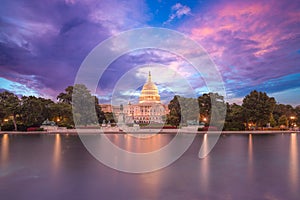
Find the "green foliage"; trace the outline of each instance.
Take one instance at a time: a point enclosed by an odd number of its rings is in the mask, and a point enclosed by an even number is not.
[[[213,113],[214,121],[209,125],[214,126],[219,128],[223,125],[222,118],[224,118],[226,111],[226,105],[224,101],[224,97],[216,93],[207,93],[209,94],[204,94],[197,99],[193,98],[186,98],[178,96],[174,96],[173,100],[170,101],[169,106],[170,113],[167,116],[167,123],[178,127],[180,123],[186,124],[188,120],[192,120],[199,121],[199,113],[203,120],[203,118],[209,119]]]
[[[271,113],[270,118],[270,125],[271,127],[275,127],[277,124],[277,123],[274,118],[273,113]]]
[[[170,111],[168,115],[167,116],[167,123],[171,125],[176,126],[176,127],[179,126],[179,125],[181,121],[181,111],[179,101],[180,96],[176,96],[178,95],[174,96],[173,100],[171,100],[168,106],[168,107]]]
[[[49,119],[56,122],[60,126],[64,126],[68,128],[74,127],[72,108],[72,100],[73,90],[75,90],[75,95],[79,97],[77,100],[82,100],[83,101],[74,113],[75,113],[81,124],[87,125],[88,124],[94,124],[100,121],[102,122],[104,118],[104,114],[98,104],[98,99],[90,94],[90,93],[84,85],[76,85],[76,90],[71,85],[65,89],[66,93],[60,93],[57,98],[59,101],[59,103],[55,103],[51,100],[39,97],[29,96],[25,96],[20,99],[12,93],[8,92],[4,92],[0,93],[0,115],[1,119],[8,118],[12,119],[13,125],[15,131],[19,127],[18,123],[22,125],[22,129],[26,129],[28,127],[35,126],[37,127],[41,125],[44,120]],[[3,130],[12,130],[11,127],[12,124],[6,123]],[[94,110],[95,115],[90,112]],[[88,99],[88,101],[84,100]],[[20,122],[16,121],[19,120]]]
[[[199,105],[201,120],[204,118],[208,119],[207,120],[207,122],[209,122],[211,111],[211,102],[210,95],[208,94],[203,94],[202,96],[198,97],[198,101]]]
[[[276,103],[274,98],[272,96],[271,98],[264,92],[258,92],[255,90],[248,95],[243,99],[243,103],[242,105],[245,117],[246,117],[248,123],[250,121],[256,124],[257,127],[261,127],[265,125],[269,122],[271,113],[273,112],[274,107]]]
[[[223,119],[225,118],[226,112],[226,104],[224,100],[224,97],[220,95],[217,93],[210,93],[206,94],[201,95],[203,96],[198,97],[198,101],[200,112],[200,121],[203,121],[204,117],[208,120],[206,122],[210,124],[210,126],[214,126],[218,128],[219,130],[223,125]],[[215,121],[210,121],[210,118],[211,120],[213,116],[214,120]]]
[[[245,124],[244,126],[245,120],[243,111],[243,107],[234,103],[235,104],[229,105],[227,102],[227,110],[226,119],[223,130],[233,131],[236,130],[245,130]]]
[[[72,102],[73,86],[69,86],[65,89],[65,93],[63,92],[58,95],[57,98],[59,101],[60,102],[69,104],[73,103]]]
[[[278,122],[279,126],[283,125],[287,127],[288,125],[288,119],[286,115],[282,115],[279,119]]]
[[[300,126],[300,105],[299,105],[298,106],[297,105],[295,109],[296,121],[297,125]]]
[[[67,103],[61,102],[54,104],[51,107],[51,116],[48,118],[56,122],[58,126],[65,127],[69,128],[74,127],[73,117],[72,110],[72,105]]]
[[[51,118],[52,112],[52,107],[55,105],[53,101],[49,99],[45,99],[40,97],[39,98],[32,96],[27,97],[25,96],[21,98],[22,105],[21,106],[21,110],[20,114],[22,122],[28,127],[33,126],[40,126],[44,120],[48,119],[46,118]]]
[[[2,117],[7,117],[5,118],[11,117],[13,122],[15,132],[16,130],[17,132],[17,116],[20,112],[20,101],[18,97],[14,94],[10,92],[5,91],[1,93],[0,94],[0,108],[2,111],[1,113]]]
[[[72,99],[73,117],[76,123],[76,125],[83,126],[92,125],[96,125],[100,121],[99,120],[97,115],[101,113],[96,113],[96,107],[100,109],[100,108],[95,100],[95,97],[91,95],[90,91],[87,89],[85,85],[80,84],[76,84],[73,89]],[[100,111],[97,108],[98,112]]]
[[[198,119],[199,111],[197,101],[197,99],[180,97],[181,96],[174,96],[173,101],[172,99],[168,106],[170,112],[167,116],[166,122],[167,121],[168,124],[178,127],[180,123],[186,123],[188,119],[189,120],[196,120]]]
[[[166,118],[166,122],[171,125],[177,127],[181,124],[185,124],[188,120],[196,120],[200,117],[200,122],[205,116],[207,125],[218,127],[221,123],[222,116],[227,110],[226,119],[223,130],[245,130],[244,124],[250,122],[255,123],[257,127],[270,123],[272,127],[283,125],[288,126],[291,122],[290,117],[295,116],[293,123],[300,125],[300,105],[294,108],[290,105],[276,104],[275,99],[267,96],[264,92],[253,91],[244,98],[242,106],[235,104],[225,104],[224,97],[215,93],[204,94],[197,99],[193,98],[186,98],[175,95],[168,106],[170,111]],[[17,130],[26,131],[27,127],[40,126],[43,121],[47,119],[54,121],[60,126],[64,126],[68,128],[74,127],[73,114],[79,125],[95,125],[103,122],[104,118],[111,123],[114,123],[113,113],[103,113],[99,105],[98,98],[92,95],[86,86],[80,84],[73,86],[69,86],[61,93],[56,98],[60,101],[56,104],[51,100],[33,96],[23,97],[20,99],[15,95],[7,91],[0,93],[0,111],[1,129],[7,131]],[[213,114],[216,120],[213,123],[209,121]],[[6,118],[10,120],[7,123],[2,120]]]
[[[114,117],[113,113],[111,112],[107,113],[104,113],[105,121],[108,122],[112,123],[116,123]],[[104,120],[100,121],[100,123],[104,122],[102,121]]]
[[[197,121],[198,123],[199,113],[199,105],[197,99],[193,98],[190,98],[178,97],[178,99],[180,106],[181,116],[182,120],[181,122],[185,124],[186,124],[188,120],[193,121]]]
[[[97,97],[95,95],[94,97],[94,104],[97,117],[98,122],[100,125],[103,121],[104,120],[106,119],[105,116],[104,112],[102,111],[100,106],[99,105],[99,101]],[[115,121],[113,120],[111,121],[109,122],[111,123]]]
[[[57,97],[61,104],[66,107],[65,112],[67,114],[59,113],[59,115],[62,120],[58,122],[59,125],[63,125],[65,126],[69,125],[74,126],[73,116],[76,120],[77,124],[84,126],[91,124],[95,125],[98,123],[102,123],[105,118],[104,114],[100,108],[98,99],[96,96],[92,96],[90,92],[85,85],[81,84],[77,84],[74,86],[69,86],[65,89],[65,93],[60,93]],[[63,110],[62,108],[57,110]]]
[[[291,105],[277,104],[276,104],[274,108],[273,115],[275,121],[278,122],[279,122],[279,118],[283,115],[286,115],[288,119],[289,116],[295,116],[296,114],[297,107],[295,110]]]
[[[1,131],[14,131],[15,129],[14,125],[12,121],[9,121],[9,122],[2,125],[1,127]],[[26,126],[22,124],[17,124],[17,131],[25,131],[27,130],[27,126]]]
[[[5,123],[7,124],[3,124],[1,127],[1,131],[14,131],[15,129],[13,123]]]

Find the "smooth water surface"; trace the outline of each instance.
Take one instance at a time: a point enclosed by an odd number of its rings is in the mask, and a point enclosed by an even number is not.
[[[197,155],[201,144],[205,139],[205,135],[198,135],[192,145],[182,157],[170,166],[155,172],[143,174],[130,174],[116,171],[105,166],[90,155],[76,135],[0,135],[0,200],[35,199],[51,200],[62,199],[82,200],[97,199],[168,199],[172,200],[179,199],[223,199],[227,200],[234,199],[240,200],[249,199],[266,199],[275,200],[300,199],[300,171],[299,164],[300,154],[299,149],[300,135],[294,134],[259,135],[222,135],[211,153],[204,159],[198,159]],[[135,152],[146,152],[153,151],[169,142],[174,136],[166,134],[160,134],[147,139],[131,141],[132,137],[121,135],[107,135],[111,140],[122,148]]]

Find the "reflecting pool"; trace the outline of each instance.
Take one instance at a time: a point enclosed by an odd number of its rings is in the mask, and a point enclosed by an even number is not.
[[[204,160],[197,157],[201,144],[206,141],[206,135],[197,135],[192,145],[178,160],[168,167],[154,172],[142,174],[130,174],[117,171],[102,164],[97,160],[85,149],[78,136],[74,135],[10,135],[6,134],[0,135],[0,200],[27,199],[41,199],[45,200],[68,199],[76,200],[89,199],[171,199],[222,199],[226,200],[235,199],[239,200],[244,199],[300,199],[299,151],[300,135],[294,134],[254,135],[243,134],[222,135],[211,153]],[[170,134],[159,134],[152,137],[140,140],[125,134],[106,135],[112,142],[124,149],[134,152],[145,152],[154,151],[170,142],[174,136]]]

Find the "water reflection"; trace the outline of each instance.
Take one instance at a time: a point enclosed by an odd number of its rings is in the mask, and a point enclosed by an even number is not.
[[[139,137],[128,134],[120,135],[115,134],[111,135],[105,135],[112,143],[120,148],[130,152],[139,153],[149,153],[158,150],[166,145],[172,140],[173,136],[171,137],[162,137],[162,135],[161,134],[157,134],[150,137],[143,137],[139,138]]]
[[[137,177],[141,180],[141,182],[144,186],[145,184],[146,189],[143,190],[143,194],[149,197],[147,198],[150,199],[160,199],[160,194],[161,186],[163,183],[166,177],[165,178],[165,173],[162,172],[164,171],[157,171],[157,172],[150,174],[143,174],[140,176]]]
[[[61,161],[61,136],[60,134],[56,134],[55,137],[53,152],[53,169],[55,173],[56,173],[59,167],[60,167]]]
[[[79,141],[78,136],[72,136],[67,140],[65,136],[57,135],[43,135],[38,137],[30,135],[20,136],[0,135],[0,172],[6,172],[5,177],[0,177],[0,185],[2,197],[12,197],[8,199],[33,199],[37,197],[41,199],[57,199],[60,194],[66,199],[71,199],[85,197],[94,197],[92,199],[203,199],[232,199],[254,199],[299,199],[299,190],[300,186],[299,177],[300,173],[298,140],[299,136],[295,134],[275,135],[271,136],[253,135],[233,135],[226,137],[221,137],[213,152],[203,159],[198,159],[199,142],[203,143],[203,147],[207,150],[209,138],[205,135],[198,135],[191,147],[178,161],[166,168],[154,172],[136,175],[124,173],[109,169],[100,164],[87,154],[87,150]],[[94,141],[93,145],[98,148],[99,140],[108,136],[118,143],[124,142],[124,149],[133,145],[133,150],[154,148],[145,146],[164,144],[172,140],[173,135],[161,134],[155,138],[138,140],[125,134],[114,135],[101,135],[99,139],[95,140],[96,136],[86,136]],[[108,157],[114,162],[112,158],[114,154],[108,151],[103,145],[101,151],[107,152]],[[117,163],[126,162],[121,157],[115,157]],[[41,173],[41,178],[37,179],[31,178]],[[66,145],[70,145],[72,151],[67,151]],[[150,165],[159,161],[153,160],[146,165]],[[252,179],[246,176],[252,172]],[[4,168],[3,161],[9,164]],[[37,151],[34,157],[30,156]],[[130,162],[133,166],[138,164]],[[76,159],[78,155],[81,159]]]
[[[200,177],[201,183],[202,181],[201,188],[205,191],[206,191],[210,188],[208,188],[209,182],[209,157],[208,155],[201,159],[201,166]],[[206,152],[209,150],[208,144],[209,146],[208,141],[207,134],[204,134],[203,139],[202,147],[204,152]]]
[[[297,135],[296,133],[292,133],[290,137],[290,174],[290,180],[292,192],[296,194],[297,193],[299,188],[298,187],[299,180],[298,177],[298,166],[299,168],[298,159],[298,152]]]
[[[4,134],[2,138],[1,145],[1,164],[7,164],[9,156],[9,138],[8,134]]]
[[[249,134],[248,141],[248,161],[249,173],[249,177],[252,177],[253,175],[253,140],[252,136],[253,138],[252,134]]]
[[[126,134],[122,139],[125,139],[123,149],[130,152],[137,153],[150,153],[158,150],[168,143],[169,141],[166,137],[162,138],[160,134],[154,135],[150,137],[144,137],[140,138],[131,136]],[[159,163],[163,161],[164,160],[166,155],[165,154],[161,154],[161,156],[156,158],[155,160],[148,160],[145,162],[149,162],[149,165],[155,165],[155,163]],[[126,161],[129,165],[132,160],[128,154],[127,153],[127,158],[125,154],[125,163]],[[119,145],[123,146],[119,142],[118,147]]]

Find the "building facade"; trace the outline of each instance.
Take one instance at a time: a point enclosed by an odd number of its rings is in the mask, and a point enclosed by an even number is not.
[[[105,112],[113,112],[116,118],[121,112],[124,113],[126,123],[141,123],[145,124],[150,123],[164,123],[164,118],[169,112],[168,105],[162,104],[160,100],[160,97],[158,89],[154,82],[152,82],[151,74],[149,71],[148,79],[146,83],[144,84],[139,98],[139,102],[137,104],[133,104],[129,103],[123,106],[123,110],[120,109],[120,106],[113,106],[108,104],[104,104],[100,105],[104,113]]]

